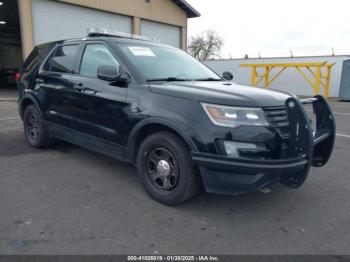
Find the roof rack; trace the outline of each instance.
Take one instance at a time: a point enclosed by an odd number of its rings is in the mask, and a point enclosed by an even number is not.
[[[91,28],[87,29],[87,35],[88,37],[105,36],[115,37],[124,38],[134,39],[148,41],[155,42],[159,42],[161,41],[157,38],[145,36],[138,35],[125,33],[123,32],[113,30],[109,30],[101,28]]]

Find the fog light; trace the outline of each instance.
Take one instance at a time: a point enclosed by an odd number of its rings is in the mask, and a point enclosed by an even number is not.
[[[257,145],[249,143],[239,142],[228,141],[224,141],[224,146],[227,156],[231,158],[239,158],[239,149],[257,149]]]

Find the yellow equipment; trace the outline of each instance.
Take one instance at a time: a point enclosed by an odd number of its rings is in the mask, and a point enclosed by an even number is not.
[[[303,77],[313,89],[315,95],[319,94],[321,85],[324,87],[324,95],[327,99],[329,96],[330,81],[331,75],[331,70],[334,64],[328,64],[328,62],[321,63],[274,63],[252,64],[240,64],[240,67],[252,67],[251,80],[251,85],[256,86],[264,79],[264,87],[268,88],[271,83],[279,76],[280,76],[285,69],[290,68],[295,68]],[[278,67],[279,71],[275,75],[271,77],[271,70]],[[305,68],[311,73],[312,77],[311,78],[301,70]],[[261,76],[258,72],[258,68],[264,68],[264,72]],[[325,71],[325,73],[322,72]]]

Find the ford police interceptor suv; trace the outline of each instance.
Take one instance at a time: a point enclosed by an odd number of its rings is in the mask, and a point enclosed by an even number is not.
[[[298,188],[305,182],[311,166],[320,167],[326,164],[332,152],[335,138],[335,120],[329,105],[321,95],[306,99],[300,99],[288,93],[240,85],[231,82],[233,76],[227,72],[221,77],[183,51],[143,37],[111,32],[92,28],[85,39],[74,39],[43,44],[34,48],[21,70],[18,83],[19,97],[19,112],[24,124],[24,132],[26,139],[31,146],[41,148],[52,144],[55,139],[63,140],[123,161],[127,161],[136,165],[138,174],[147,192],[159,202],[169,205],[179,204],[191,198],[202,186],[209,192],[227,194],[260,190],[278,182],[290,188]],[[303,104],[312,104],[316,120],[314,129]]]

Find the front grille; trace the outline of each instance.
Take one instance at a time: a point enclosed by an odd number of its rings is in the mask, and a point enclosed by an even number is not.
[[[288,138],[289,136],[289,124],[287,112],[285,108],[286,107],[270,107],[268,108],[263,108],[267,121],[269,122],[271,126],[275,128],[282,138]]]

